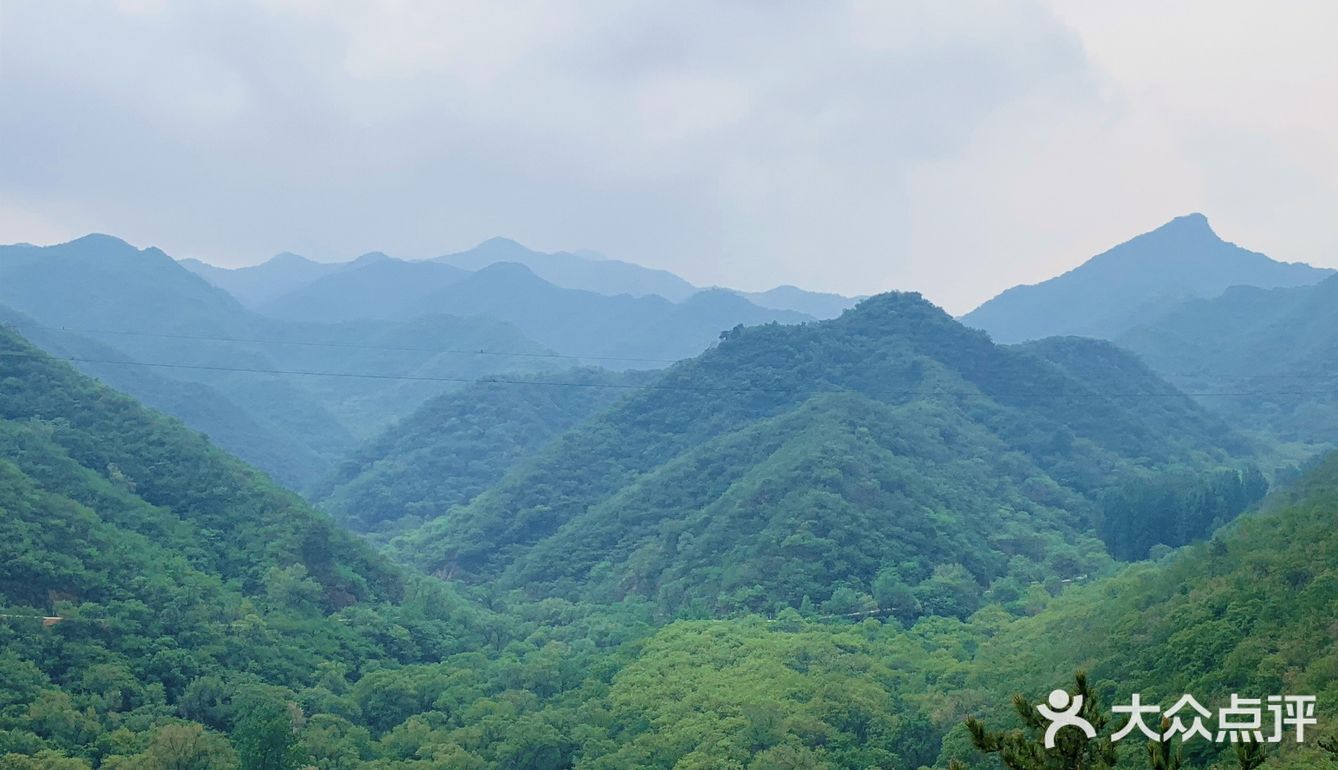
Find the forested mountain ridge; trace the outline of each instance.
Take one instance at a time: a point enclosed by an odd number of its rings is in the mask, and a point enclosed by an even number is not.
[[[209,445],[206,439],[172,420],[150,412],[131,399],[87,379],[33,347],[12,331],[1,329],[0,419],[4,419],[6,458],[13,472],[59,494],[69,494],[65,480],[88,484],[84,505],[106,504],[119,497],[138,500],[141,509],[112,524],[148,535],[178,535],[162,543],[192,555],[201,569],[253,589],[260,584],[268,567],[300,564],[320,585],[326,606],[337,607],[359,600],[398,598],[404,591],[399,573],[364,544],[249,467]],[[40,594],[77,595],[72,586],[53,586]],[[40,586],[29,584],[24,589],[37,592]]]
[[[673,366],[655,383],[567,433],[472,502],[396,542],[404,556],[439,574],[524,588],[534,596],[649,596],[671,611],[763,610],[870,594],[879,575],[889,592],[919,586],[931,605],[944,591],[979,591],[999,580],[1025,582],[1056,571],[1077,574],[1104,558],[1087,531],[1097,495],[1124,479],[1164,465],[1214,466],[1251,452],[1229,429],[1159,379],[1137,360],[1106,343],[1078,340],[1031,349],[1002,347],[958,323],[915,294],[875,296],[833,321],[797,326],[772,325],[736,330],[703,356]],[[1103,376],[1076,377],[1066,371],[1088,357]],[[1034,528],[1042,532],[1012,540],[999,532]],[[970,602],[944,613],[969,612]]]
[[[1273,493],[1258,513],[1242,516],[1207,543],[1186,548],[1161,560],[1134,565],[1113,578],[1069,591],[1035,617],[1020,619],[980,644],[962,692],[1000,692],[1008,688],[1039,696],[1067,680],[1075,669],[1086,669],[1106,703],[1128,703],[1131,692],[1142,692],[1143,702],[1167,704],[1187,693],[1214,708],[1225,703],[1232,692],[1251,698],[1285,693],[1318,697],[1320,727],[1309,730],[1305,746],[1289,741],[1270,749],[1275,756],[1264,767],[1314,770],[1338,765],[1315,747],[1316,736],[1332,735],[1338,693],[1338,641],[1330,624],[1338,609],[1338,456],[1332,453],[1297,482]],[[1199,740],[1185,745],[1187,766],[1204,768],[1223,746]],[[1006,701],[968,705],[979,714],[1005,711]],[[1127,746],[1122,751],[1136,761],[1142,760],[1142,746]]]
[[[455,505],[463,504],[502,477],[509,468],[534,453],[560,433],[614,403],[653,378],[652,372],[613,372],[592,369],[559,371],[533,377],[479,382],[458,391],[439,395],[351,454],[311,491],[311,499],[345,525],[361,531],[403,527],[441,515]]]
[[[1312,285],[1335,272],[1299,263],[1282,263],[1222,240],[1213,232],[1205,216],[1195,213],[1181,217],[1101,253],[1072,270],[1038,284],[1015,286],[961,317],[964,324],[987,331],[998,342],[1018,342],[1058,335],[1075,335],[1113,339],[1132,328],[1158,318],[1188,299],[1215,297],[1231,286],[1244,285],[1266,288]]]
[[[81,371],[122,392],[132,394],[145,405],[165,414],[188,415],[190,427],[207,435],[214,443],[283,480],[301,479],[328,462],[317,450],[283,427],[265,419],[263,415],[245,408],[208,384],[164,376],[155,367],[130,366],[119,363],[130,359],[125,353],[101,342],[65,330],[51,329],[27,316],[0,305],[0,327],[18,330],[30,342],[55,357],[75,360]],[[334,448],[351,443],[352,437],[339,432]]]
[[[184,428],[79,375],[6,332],[0,373],[0,662],[0,766],[22,770],[173,770],[182,766],[233,770],[267,741],[283,752],[273,767],[354,770],[534,770],[702,767],[783,768],[944,767],[952,757],[978,762],[958,725],[967,714],[997,719],[1014,691],[1043,695],[1085,665],[1107,700],[1140,689],[1150,700],[1190,692],[1217,706],[1230,691],[1261,695],[1281,691],[1319,695],[1324,720],[1334,699],[1334,515],[1338,508],[1338,458],[1331,459],[1208,543],[1060,593],[1057,575],[1082,563],[1081,548],[1033,538],[1020,544],[1050,552],[1042,585],[993,584],[982,608],[949,603],[983,599],[956,569],[937,570],[926,585],[907,587],[887,578],[874,588],[887,612],[857,623],[820,623],[788,609],[774,619],[681,621],[657,630],[646,626],[634,603],[584,607],[553,599],[536,604],[496,602],[492,613],[462,600],[441,584],[406,576],[294,498]],[[917,475],[916,460],[1004,496],[1011,473],[1040,470],[1000,442],[1002,419],[956,410],[954,400],[1002,413],[986,401],[956,398],[969,380],[983,393],[1020,400],[1062,381],[1049,357],[1109,378],[1120,353],[1104,343],[1065,340],[1017,349],[978,346],[954,362],[971,376],[921,383],[931,399],[886,400],[909,389],[890,381],[878,399],[847,389],[809,393],[797,408],[721,403],[735,415],[764,408],[784,429],[749,420],[735,447],[810,433],[791,449],[819,456],[828,437],[834,453],[902,441],[892,459]],[[886,345],[889,327],[906,333],[886,358],[902,361],[913,349],[936,350],[954,324],[913,297],[879,297],[874,316],[847,319]],[[720,352],[756,363],[741,375],[760,381],[744,398],[783,397],[790,367],[765,366],[774,350],[746,339],[785,328],[737,331]],[[1022,530],[997,529],[995,542],[962,550],[990,557],[999,540],[1024,538],[1035,524],[1061,528],[1068,504],[1082,498],[1039,477],[1021,492],[1049,496],[1059,523],[1028,513]],[[801,358],[825,347],[832,355],[798,363],[801,373],[830,372],[826,387],[853,375],[839,364],[849,353],[824,336],[800,347]],[[1149,416],[1170,423],[1152,456],[1174,459],[1203,416]],[[1263,770],[1328,770],[1314,746],[1284,745]],[[672,370],[704,368],[719,379],[695,384],[701,394],[721,394],[729,373],[697,360]],[[841,480],[801,457],[820,499]],[[948,521],[932,535],[945,541],[991,521]],[[882,384],[887,362],[860,382],[865,389]],[[1006,376],[1008,363],[1035,374],[1027,383]],[[1080,448],[1096,425],[1079,425],[1070,441]],[[1135,368],[1120,387],[1156,382]],[[1099,398],[1063,378],[1087,408]],[[968,438],[980,438],[979,457],[957,451]],[[1139,423],[1132,415],[1110,426],[1120,432]],[[909,603],[942,601],[927,615]],[[1139,766],[1141,744],[1122,749]],[[898,420],[890,434],[877,420]],[[64,619],[43,629],[49,613]],[[1097,406],[1112,419],[1122,410]]]
[[[1234,287],[1216,298],[1187,302],[1151,323],[1134,328],[1117,338],[1118,344],[1137,353],[1167,379],[1187,391],[1207,394],[1201,402],[1238,424],[1290,441],[1330,447],[1338,436],[1338,275],[1311,286],[1266,290],[1252,287]]]

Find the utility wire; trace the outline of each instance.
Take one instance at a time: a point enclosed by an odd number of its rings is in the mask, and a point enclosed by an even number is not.
[[[105,335],[269,345],[282,345],[397,352],[413,352],[504,357],[602,361],[620,361],[665,364],[673,364],[685,359],[676,359],[630,356],[615,356],[599,354],[564,354],[553,352],[513,352],[497,350],[388,345],[345,342],[293,339],[259,338],[182,334],[131,330],[95,329],[15,322],[8,322],[7,326],[84,335]],[[1234,380],[1292,379],[1326,379],[1338,377],[1338,373],[1328,372],[1268,373],[1229,375],[1200,370],[1191,372],[1158,372],[1164,378],[1190,379],[1195,378],[1224,378]]]
[[[676,363],[679,359],[672,359],[626,356],[563,354],[552,352],[514,352],[480,349],[461,349],[409,346],[379,345],[343,342],[264,338],[246,338],[218,336],[179,334],[126,330],[86,329],[36,324],[10,323],[11,326],[75,334],[124,336],[256,344],[267,344],[335,348],[361,349],[376,351],[416,352],[509,357],[585,360],[625,361],[666,364]]]
[[[815,389],[802,391],[794,388],[736,387],[695,387],[653,383],[645,384],[580,382],[484,377],[476,378],[368,373],[270,369],[91,358],[22,351],[0,351],[0,357],[39,359],[49,358],[79,363],[274,375],[283,375],[470,384],[494,384],[674,391],[701,393],[763,393],[810,394],[851,392],[848,388]],[[1338,390],[1268,390],[1201,392],[1123,393],[1094,391],[1080,392],[1050,392],[928,391],[918,389],[899,392],[906,397],[938,395],[965,398],[981,395],[994,398],[1081,399],[1126,398],[1140,399],[1202,397],[1315,396],[1338,395]]]

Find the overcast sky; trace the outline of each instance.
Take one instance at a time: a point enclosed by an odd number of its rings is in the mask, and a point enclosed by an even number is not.
[[[912,288],[959,314],[1011,284],[1041,280],[1179,214],[1203,210],[1223,237],[1283,260],[1338,266],[1338,2],[1172,1],[950,2],[500,2],[283,0],[210,2],[0,0],[0,242],[56,242],[96,230],[225,266],[253,263],[285,249],[328,261],[376,249],[407,258],[434,256],[501,234],[543,250],[586,249],[678,273],[698,284],[760,289],[783,283],[852,294]]]

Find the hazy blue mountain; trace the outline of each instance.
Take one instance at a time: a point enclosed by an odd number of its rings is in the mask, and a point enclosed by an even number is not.
[[[486,374],[539,371],[558,365],[549,352],[507,324],[492,319],[433,316],[401,321],[353,321],[336,324],[286,321],[257,314],[155,248],[142,250],[109,236],[90,236],[65,244],[42,248],[24,245],[0,247],[0,301],[28,317],[14,322],[21,332],[67,355],[88,348],[88,339],[102,347],[76,365],[177,416],[192,427],[204,431],[296,489],[323,475],[331,462],[437,393],[460,387]],[[397,263],[381,255],[368,255],[352,270],[372,270]],[[209,395],[191,399],[189,389],[163,388],[163,379],[204,386]],[[130,361],[151,366],[130,366],[109,361]],[[246,419],[235,418],[234,407],[245,411]],[[142,376],[146,368],[158,377]]]
[[[296,487],[322,471],[353,441],[345,431],[338,432],[336,445],[323,452],[280,424],[275,424],[256,411],[246,409],[212,386],[204,383],[173,378],[154,368],[111,363],[133,360],[128,354],[114,347],[74,333],[49,329],[27,316],[0,305],[0,324],[21,333],[33,344],[54,356],[77,359],[74,363],[82,372],[120,391],[133,394],[147,406],[167,414],[187,416],[190,427],[207,435],[213,443],[251,464],[267,469],[277,481]]]
[[[1154,368],[1188,392],[1205,394],[1199,400],[1245,426],[1262,429],[1283,440],[1328,445],[1338,440],[1338,275],[1311,286],[1282,288],[1233,287],[1214,299],[1187,301],[1152,323],[1137,327],[1117,337],[1117,343],[1139,354]]]
[[[790,285],[782,285],[764,292],[737,292],[742,296],[760,307],[801,312],[821,320],[834,318],[855,305],[865,297],[848,297],[838,294],[807,291]]]
[[[1076,574],[1099,565],[1105,550],[1090,537],[1097,501],[1105,491],[1155,468],[1204,467],[1252,450],[1223,423],[1162,381],[1131,354],[1096,340],[1062,340],[1026,348],[994,345],[984,333],[966,328],[915,294],[875,296],[835,320],[799,325],[768,325],[735,330],[708,352],[670,368],[658,380],[562,435],[467,504],[396,540],[394,548],[424,568],[459,579],[525,589],[530,595],[615,600],[628,595],[650,598],[667,612],[771,611],[784,604],[821,603],[841,590],[869,594],[880,575],[915,588],[935,614],[966,615],[976,603],[944,598],[941,583],[956,581],[973,598],[999,580],[1024,584],[1050,569]],[[1049,562],[1063,552],[1063,567]]]
[[[636,359],[659,359],[661,363],[685,358],[699,353],[717,340],[721,332],[741,324],[796,323],[812,320],[808,315],[760,308],[726,290],[709,290],[696,293],[680,304],[658,296],[635,297],[628,295],[608,296],[589,291],[560,288],[544,280],[522,264],[504,262],[490,265],[424,298],[409,314],[434,312],[461,315],[487,315],[511,323],[529,337],[560,353],[588,357],[596,364],[600,358],[620,358],[625,360],[603,361],[604,365],[620,368],[641,368],[658,361],[641,361]]]
[[[293,320],[327,322],[361,319],[405,318],[405,310],[415,306],[432,293],[463,279],[469,272],[446,264],[398,260],[382,255],[364,255],[343,269],[263,302],[257,306],[260,311],[273,317]]]
[[[1056,335],[1078,335],[1111,339],[1139,325],[1158,318],[1188,299],[1215,297],[1231,286],[1244,285],[1271,288],[1314,284],[1334,272],[1298,263],[1283,263],[1219,239],[1201,213],[1181,217],[1096,256],[1071,271],[1041,283],[1011,288],[961,318],[964,324],[988,331],[997,342],[1016,342]]]
[[[681,301],[699,289],[673,273],[617,260],[567,252],[546,253],[534,251],[512,240],[498,237],[490,239],[467,251],[445,255],[434,260],[471,271],[476,271],[493,264],[504,262],[523,264],[543,279],[562,288],[579,289],[607,295],[629,294],[635,296],[656,295],[674,301]]]
[[[317,262],[290,252],[283,252],[260,264],[238,268],[222,268],[194,259],[180,259],[180,264],[203,278],[213,285],[223,289],[247,306],[255,307],[295,289],[347,268],[349,263],[331,263]]]

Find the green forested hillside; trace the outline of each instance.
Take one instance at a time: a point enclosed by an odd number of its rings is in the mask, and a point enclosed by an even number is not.
[[[1239,425],[1288,441],[1321,446],[1331,445],[1338,434],[1338,276],[1312,286],[1267,290],[1250,287],[1235,287],[1218,298],[1185,303],[1157,321],[1128,331],[1117,339],[1118,344],[1138,353],[1147,363],[1185,391],[1205,394],[1200,401]]]
[[[1228,692],[1318,694],[1323,720],[1331,719],[1338,668],[1333,635],[1338,457],[1323,465],[1209,542],[1065,591],[1054,578],[1015,594],[997,585],[964,621],[936,613],[879,614],[856,623],[785,610],[774,619],[684,620],[653,630],[637,603],[508,602],[495,597],[485,610],[436,581],[401,573],[299,501],[169,419],[154,415],[6,334],[6,347],[24,354],[0,359],[0,719],[0,766],[8,770],[249,770],[253,768],[343,770],[584,770],[944,767],[952,757],[990,768],[969,746],[959,722],[973,713],[1001,726],[1011,692],[1045,693],[1085,666],[1106,698],[1138,690],[1158,699],[1185,691],[1218,705]],[[821,394],[774,420],[804,425],[803,410],[841,408],[880,435],[879,409],[906,429],[911,413],[945,409],[928,402],[889,404],[854,393]],[[940,413],[941,422],[917,419],[902,439],[942,454],[984,428]],[[1264,768],[1331,768],[1314,747],[1284,746]],[[931,577],[940,597],[975,598],[952,569]],[[945,454],[952,471],[983,483],[997,472]],[[976,538],[961,516],[934,535],[937,542]],[[1028,545],[1057,554],[1048,566],[1058,574],[1066,548],[1049,537]],[[1143,768],[1141,746],[1129,744],[1122,767]],[[902,296],[899,319],[927,310]],[[933,472],[908,451],[906,473]],[[1000,451],[991,461],[1007,467],[1022,460]],[[1185,770],[1208,767],[1196,747]],[[884,600],[908,596],[885,580]],[[1004,529],[991,534],[1002,542],[1027,533]],[[840,483],[818,465],[817,484]],[[852,454],[865,438],[833,451]],[[1079,497],[1053,485],[1050,494]]]
[[[463,504],[502,477],[509,468],[540,449],[555,436],[627,395],[630,390],[651,380],[651,373],[619,373],[591,369],[563,371],[530,378],[509,378],[503,382],[485,380],[425,402],[416,411],[342,461],[335,471],[312,490],[310,498],[347,526],[363,531],[405,527],[441,515],[455,505]]]
[[[7,770],[105,768],[149,770],[264,768],[425,768],[399,753],[405,739],[381,745],[375,740],[412,714],[436,708],[473,708],[472,725],[491,712],[533,710],[527,703],[575,686],[549,675],[548,665],[578,667],[597,649],[614,647],[641,627],[630,611],[615,627],[562,629],[577,616],[557,611],[501,618],[459,598],[443,584],[406,575],[299,500],[169,418],[153,414],[3,331],[7,355],[0,359],[0,766]],[[526,752],[523,734],[506,745],[493,732],[474,739],[480,752],[463,767],[514,767],[505,752]],[[541,616],[549,632],[527,639]],[[564,675],[579,684],[578,668]]]
[[[1090,535],[1099,494],[1155,468],[1215,466],[1250,452],[1230,431],[1131,357],[1104,343],[1074,339],[1027,350],[997,346],[913,294],[875,296],[835,321],[791,327],[775,325],[735,330],[712,351],[672,368],[653,385],[565,435],[468,504],[396,541],[400,554],[438,574],[549,595],[607,600],[629,595],[648,597],[670,612],[769,611],[813,602],[836,610],[868,606],[876,594],[901,597],[912,617],[921,610],[959,616],[971,612],[986,588],[1018,600],[1023,587],[1046,576],[1073,577],[1101,566],[1104,552]]]
[[[1130,692],[1142,692],[1145,702],[1166,703],[1188,692],[1206,704],[1221,705],[1233,691],[1249,698],[1285,693],[1318,696],[1321,728],[1312,731],[1309,750],[1286,744],[1269,767],[1324,768],[1338,766],[1314,748],[1315,738],[1334,734],[1338,693],[1338,639],[1331,624],[1338,611],[1338,456],[1333,454],[1297,484],[1272,496],[1261,513],[1241,518],[1209,542],[1191,547],[1163,559],[1132,566],[1116,577],[1068,592],[1035,617],[1019,620],[982,642],[962,682],[965,692],[998,692],[1009,687],[1039,695],[1062,683],[1077,668],[1087,669],[1105,701],[1127,703]],[[1197,743],[1186,747],[1187,756],[1206,761],[1214,744]],[[1142,747],[1125,748],[1137,761]],[[971,708],[1008,706],[996,701]]]

